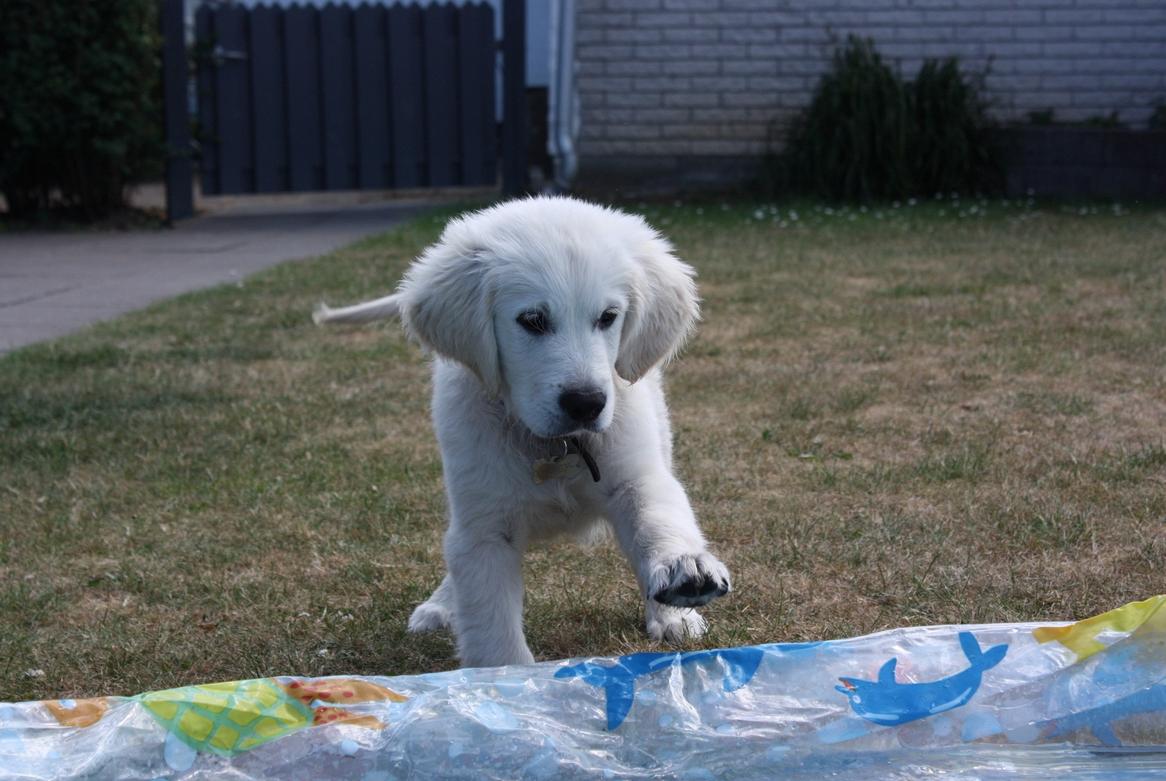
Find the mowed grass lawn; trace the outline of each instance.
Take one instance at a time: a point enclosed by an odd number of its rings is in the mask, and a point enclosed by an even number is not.
[[[707,609],[712,629],[700,646],[843,637],[906,624],[1081,618],[1166,589],[1166,210],[1073,208],[945,200],[851,211],[730,204],[638,206],[699,270],[705,312],[699,333],[668,373],[678,467],[713,547],[735,574],[734,593]],[[429,422],[427,361],[394,324],[340,329],[314,328],[308,315],[316,301],[349,302],[388,292],[415,253],[438,236],[445,213],[317,260],[289,264],[234,285],[183,297],[58,342],[0,358],[0,700],[120,693],[271,674],[418,673],[456,666],[450,637],[406,635],[408,613],[440,581],[443,520],[440,460]],[[612,544],[584,550],[566,542],[528,555],[526,623],[531,648],[540,659],[648,649],[635,581]]]

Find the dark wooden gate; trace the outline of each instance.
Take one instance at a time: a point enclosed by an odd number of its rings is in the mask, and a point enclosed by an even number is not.
[[[496,52],[493,9],[485,4],[415,6],[378,4],[307,6],[281,6],[205,3],[196,11],[199,164],[204,194],[496,185],[498,181],[499,133],[495,107]]]

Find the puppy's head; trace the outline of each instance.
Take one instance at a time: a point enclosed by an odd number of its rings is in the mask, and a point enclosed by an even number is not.
[[[459,218],[448,225],[438,243],[428,249],[411,267],[400,287],[401,311],[406,328],[426,347],[471,369],[491,396],[502,398],[510,412],[538,437],[558,437],[582,431],[604,431],[615,413],[617,377],[632,384],[675,354],[695,324],[698,311],[693,269],[676,258],[669,244],[639,217],[568,198],[534,198],[513,201]]]

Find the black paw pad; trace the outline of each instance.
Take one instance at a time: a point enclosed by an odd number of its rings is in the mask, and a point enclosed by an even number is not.
[[[674,585],[664,588],[653,595],[653,599],[660,603],[678,607],[695,607],[703,605],[718,597],[725,595],[728,591],[728,585],[709,574],[701,574],[686,579]]]

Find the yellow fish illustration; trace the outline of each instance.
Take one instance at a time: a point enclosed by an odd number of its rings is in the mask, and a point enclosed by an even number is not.
[[[383,723],[371,715],[351,713],[341,706],[363,702],[387,700],[401,703],[405,697],[384,687],[365,681],[350,679],[293,680],[287,683],[272,678],[192,686],[147,693],[136,698],[165,728],[193,749],[228,757],[309,726],[336,723],[346,723],[373,729],[383,728]],[[331,703],[340,707],[313,706],[317,702]]]

